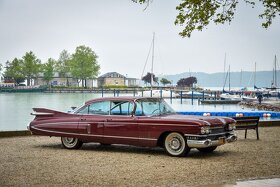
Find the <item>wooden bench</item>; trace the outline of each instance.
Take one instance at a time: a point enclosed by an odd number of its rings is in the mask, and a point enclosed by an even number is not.
[[[259,139],[259,134],[258,130],[259,118],[261,117],[255,116],[252,116],[248,117],[233,117],[233,119],[235,119],[237,123],[236,124],[236,130],[245,130],[245,140],[247,137],[247,130],[250,129],[254,129],[256,131],[257,139],[258,141]]]

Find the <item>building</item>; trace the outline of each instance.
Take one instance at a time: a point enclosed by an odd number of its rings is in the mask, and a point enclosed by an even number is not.
[[[80,82],[78,82],[78,80],[74,78],[69,74],[64,78],[64,77],[59,76],[59,73],[57,72],[55,72],[53,77],[49,84],[55,86],[72,86],[74,87],[79,86]],[[38,77],[34,81],[34,85],[45,85],[48,83],[43,79],[43,75],[41,72]],[[91,88],[96,86],[95,80],[91,79],[87,79],[86,82],[86,87],[87,87]]]
[[[110,72],[106,73],[97,78],[97,83],[98,87],[107,86],[137,86],[136,80],[138,79],[134,78],[128,78],[123,75],[120,74],[116,72]]]

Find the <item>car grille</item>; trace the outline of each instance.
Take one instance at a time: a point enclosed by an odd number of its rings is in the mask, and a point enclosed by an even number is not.
[[[218,127],[213,128],[209,128],[211,129],[211,133],[208,135],[208,139],[215,140],[219,139],[219,138],[224,136],[224,133],[226,133],[226,131],[224,127]]]
[[[225,132],[225,128],[223,127],[217,127],[219,128],[216,127],[214,128],[210,128],[211,132],[210,134],[216,134]]]

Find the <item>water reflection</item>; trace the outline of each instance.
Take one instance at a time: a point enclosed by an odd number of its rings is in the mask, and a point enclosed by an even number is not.
[[[63,111],[68,111],[71,106],[80,106],[84,102],[93,98],[101,97],[101,94],[85,93],[0,93],[0,131],[19,130],[26,130],[27,124],[34,118],[29,114],[32,112],[32,108],[37,107],[44,107],[56,110]],[[165,99],[176,111],[249,111],[253,109],[243,109],[238,105],[199,105],[198,100],[194,100],[193,106],[190,99],[183,99],[181,104],[181,99]],[[107,94],[104,96],[113,96],[113,94]],[[126,94],[126,95],[131,96],[133,94]],[[121,94],[124,96],[125,94]]]

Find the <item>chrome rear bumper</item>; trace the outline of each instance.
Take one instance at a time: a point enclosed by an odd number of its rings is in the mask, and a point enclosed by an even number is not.
[[[218,146],[222,145],[226,143],[230,143],[235,141],[237,140],[237,136],[234,134],[233,134],[226,137],[222,137],[217,140],[212,140],[208,139],[202,140],[187,140],[187,143],[190,148],[204,148],[214,146]]]

